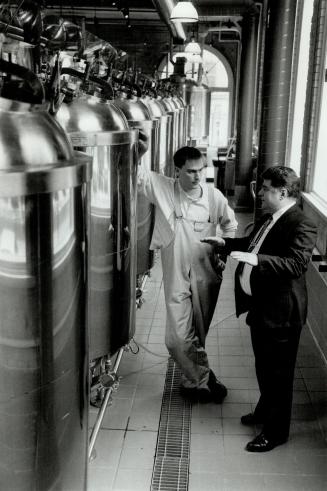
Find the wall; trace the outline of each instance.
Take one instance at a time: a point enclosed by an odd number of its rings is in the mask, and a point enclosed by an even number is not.
[[[307,278],[309,302],[308,309],[308,318],[307,322],[312,333],[324,356],[327,362],[327,272],[318,272],[319,262],[311,262],[308,269]],[[327,236],[327,218],[317,210],[309,200],[308,194],[304,196],[303,203],[303,208],[306,213],[314,219],[318,226],[318,234],[317,247],[320,253],[324,254],[326,250]]]

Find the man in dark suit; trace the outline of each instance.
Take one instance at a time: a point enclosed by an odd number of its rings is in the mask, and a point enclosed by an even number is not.
[[[262,432],[246,445],[246,450],[253,452],[261,452],[268,451],[288,440],[291,414],[294,372],[297,352],[301,330],[306,320],[307,310],[307,292],[305,274],[316,240],[316,226],[301,210],[296,204],[299,193],[299,179],[292,169],[284,166],[276,166],[267,169],[262,175],[263,183],[259,195],[262,200],[265,214],[248,237],[229,239],[209,237],[203,240],[212,244],[221,252],[229,254],[239,262],[235,275],[236,316],[248,311],[246,321],[251,330],[251,336],[255,359],[256,372],[260,391],[260,397],[254,412],[241,417],[241,422],[246,425],[263,424]]]

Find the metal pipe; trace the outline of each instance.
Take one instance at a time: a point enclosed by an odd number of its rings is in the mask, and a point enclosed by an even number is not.
[[[242,44],[240,82],[239,99],[237,129],[237,141],[236,164],[235,180],[237,191],[237,201],[238,206],[249,206],[249,198],[248,187],[251,179],[252,165],[252,143],[254,126],[255,102],[255,91],[256,85],[255,81],[257,60],[257,46],[258,20],[256,15],[249,14],[243,17],[245,24],[242,35]]]
[[[106,394],[100,407],[90,438],[89,447],[89,451],[88,455],[90,460],[93,450],[103,419],[109,400],[111,394],[113,390],[113,386],[107,389]],[[119,351],[116,358],[114,366],[112,372],[116,374],[118,370],[124,350],[123,346]]]
[[[174,7],[178,3],[174,0],[151,0],[157,10],[158,14],[168,27],[171,34],[174,38],[180,39],[184,41],[186,40],[186,34],[183,25],[179,22],[174,22],[170,21],[170,14]]]
[[[208,3],[204,1],[201,5],[197,6],[197,9],[200,22],[204,18],[210,16],[230,16],[242,15],[246,13],[257,13],[257,2],[254,0],[219,0],[219,2],[213,2]]]
[[[289,112],[290,86],[291,82],[294,33],[296,12],[296,3],[291,0],[269,0],[268,9],[269,23],[267,27],[266,34],[262,104],[260,139],[257,176],[259,177],[266,168],[275,165],[285,165],[285,156],[286,148]],[[257,219],[262,214],[260,198],[256,200],[255,215]],[[260,186],[260,182],[256,189],[258,193]]]

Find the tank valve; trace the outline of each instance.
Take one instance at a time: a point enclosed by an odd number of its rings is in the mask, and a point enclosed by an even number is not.
[[[100,384],[103,388],[108,389],[112,387],[113,389],[119,386],[119,378],[116,373],[112,372],[108,372],[110,373],[105,373],[101,375],[100,374],[99,381]]]
[[[106,374],[110,373],[110,372],[112,368],[112,362],[110,358],[108,358],[105,360],[104,367],[104,371]]]
[[[90,400],[90,404],[95,407],[100,407],[104,398],[106,394],[107,390],[111,389],[113,391],[117,391],[119,384],[119,378],[116,373],[112,369],[112,363],[110,358],[104,359],[103,357],[98,365],[91,368],[92,377],[91,390]],[[97,368],[101,373],[96,374],[94,369]]]
[[[142,307],[143,303],[145,303],[145,300],[142,295],[143,292],[141,291],[138,298],[138,291],[137,293],[136,304],[136,308],[139,309]]]

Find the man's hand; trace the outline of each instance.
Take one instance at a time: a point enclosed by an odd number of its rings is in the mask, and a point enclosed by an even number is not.
[[[257,266],[258,264],[258,259],[257,254],[247,252],[237,251],[232,251],[230,255],[232,258],[240,262],[244,262],[252,266]]]
[[[208,243],[216,248],[217,248],[225,246],[225,242],[223,238],[215,236],[211,236],[209,237],[205,237],[199,240],[202,242]]]
[[[149,139],[147,135],[143,129],[142,128],[138,128],[139,130],[139,137],[137,146],[138,150],[138,155],[139,161],[143,155],[147,152],[149,145]]]

